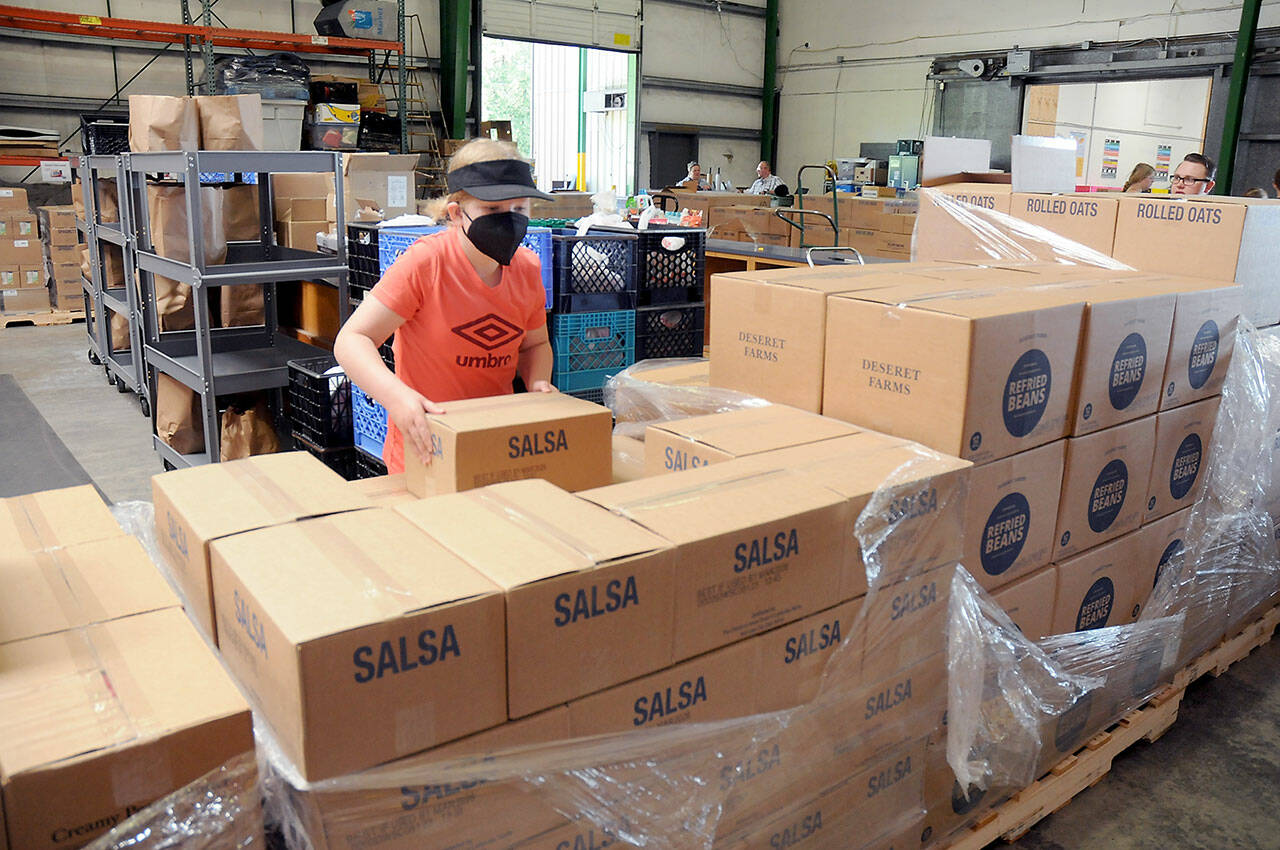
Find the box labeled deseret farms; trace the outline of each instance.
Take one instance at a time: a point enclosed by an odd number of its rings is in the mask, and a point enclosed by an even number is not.
[[[541,480],[527,479],[401,505],[398,511],[499,586],[506,596],[507,669],[509,717],[518,718],[668,666],[673,662],[674,596],[674,548],[665,540],[637,524]]]
[[[855,434],[861,430],[856,426],[786,405],[770,405],[673,420],[647,426],[644,443],[646,474],[655,475],[695,468],[726,460],[775,449]]]
[[[1083,437],[1073,437],[1068,440],[1055,546],[1054,559],[1058,561],[1098,545],[1137,528],[1141,524],[1155,443],[1156,417],[1149,416]]]
[[[213,592],[223,658],[258,704],[287,756],[311,782],[370,767],[497,725],[506,720],[505,633],[501,589],[408,520],[383,507],[264,528],[216,540],[211,545]]]
[[[1019,289],[998,288],[922,297],[910,287],[835,295],[829,300],[823,414],[918,442],[942,452],[982,463],[1030,449],[1066,435],[1084,303],[1062,303]]]
[[[420,498],[436,493],[448,493],[514,480],[540,477],[570,491],[602,486],[611,481],[612,460],[611,449],[612,415],[606,407],[559,393],[525,393],[444,403],[445,414],[430,416],[432,461],[425,465],[411,446],[405,445],[406,486]]]

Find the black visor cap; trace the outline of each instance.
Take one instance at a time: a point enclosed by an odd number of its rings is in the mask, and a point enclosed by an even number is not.
[[[521,198],[538,198],[550,200],[554,197],[537,189],[529,164],[519,160],[508,159],[475,163],[453,170],[447,174],[449,192],[464,191],[482,201],[500,201]]]

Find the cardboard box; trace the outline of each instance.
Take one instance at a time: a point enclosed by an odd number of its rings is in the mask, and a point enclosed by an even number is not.
[[[1068,302],[1086,301],[1076,376],[1076,385],[1071,434],[1079,436],[1153,413],[1158,407],[1169,348],[1176,298],[1173,293],[1158,293],[1132,285],[1117,285],[1113,280],[1095,283],[1055,283],[1031,288],[1036,292]]]
[[[75,207],[72,205],[38,206],[36,213],[39,224],[39,231],[42,235],[56,231],[75,230],[77,225],[75,211]]]
[[[21,188],[0,188],[0,210],[5,211],[26,211],[28,208],[28,200],[26,190]]]
[[[1072,242],[1078,243],[1107,256],[1111,255],[1114,243],[1118,205],[1117,197],[1094,193],[1075,195],[1052,195],[1015,192],[1011,194],[1010,213],[1013,217],[1044,228]]]
[[[677,365],[649,368],[633,373],[632,377],[649,383],[680,387],[710,387],[710,360],[700,358],[677,363]]]
[[[676,565],[674,660],[681,660],[797,620],[839,601],[841,569],[845,566],[853,519],[846,499],[803,476],[790,472],[718,471],[729,464],[719,465],[585,491],[578,495],[640,523],[677,546]]]
[[[643,441],[630,437],[614,434],[611,440],[612,460],[612,483],[621,483],[646,477],[644,461],[645,451],[645,445]]]
[[[19,266],[19,272],[18,276],[19,284],[19,288],[24,288],[28,289],[37,288],[46,288],[46,280],[44,265],[37,265],[35,266]]]
[[[342,478],[307,452],[286,452],[162,473],[151,478],[157,538],[191,617],[217,642],[211,589],[209,547],[214,540],[247,531],[313,517],[370,507],[368,499],[350,489]]]
[[[909,255],[911,251],[912,239],[910,235],[893,232],[877,231],[875,250],[877,255],[881,256],[896,255]]]
[[[19,288],[20,275],[18,266],[14,265],[0,266],[0,289],[15,289]]]
[[[972,822],[1007,796],[1008,792],[999,790],[989,792],[976,786],[961,788],[947,760],[945,739],[939,742],[929,741],[926,747],[923,780],[923,803],[926,811],[924,828],[915,834],[918,841],[924,844],[933,839],[943,839],[951,833]]]
[[[669,543],[638,525],[539,479],[502,484],[398,506],[396,510],[502,589],[506,599],[507,715],[514,720],[673,664],[675,552]]]
[[[759,648],[757,681],[769,684],[761,689],[755,709],[759,713],[776,711],[808,703],[817,696],[829,661],[837,652],[841,653],[840,668],[852,672],[860,667],[862,645],[852,630],[864,601],[855,599],[753,638]]]
[[[1246,210],[1244,205],[1218,202],[1157,199],[1146,195],[1120,196],[1113,256],[1117,260],[1141,271],[1167,273],[1229,282],[1235,280]]]
[[[1163,571],[1176,559],[1184,555],[1187,542],[1185,538],[1191,509],[1185,508],[1174,513],[1144,525],[1139,530],[1139,554],[1135,571],[1136,602],[1140,615],[1150,593],[1158,584]]]
[[[46,268],[49,279],[54,282],[63,283],[74,283],[79,284],[82,279],[82,274],[79,261],[73,263],[47,264]]]
[[[84,289],[78,279],[70,282],[62,281],[51,281],[49,289],[51,308],[58,310],[66,311],[75,310],[84,310]]]
[[[36,215],[28,211],[14,211],[4,215],[2,219],[5,231],[2,235],[11,239],[35,239],[39,237]]]
[[[43,254],[40,240],[37,236],[33,235],[20,238],[6,237],[0,240],[0,264],[7,265],[26,265],[31,266],[38,265],[43,262]]]
[[[330,220],[327,214],[325,197],[305,198],[295,197],[279,204],[275,211],[276,220],[283,223],[325,221]]]
[[[1136,287],[1168,290],[1176,293],[1175,313],[1160,402],[1160,410],[1169,409],[1219,394],[1228,368],[1243,298],[1242,288],[1216,282],[1177,277],[1152,276],[1135,279],[1127,284]]]
[[[254,748],[250,711],[239,691],[180,610],[170,608],[64,632],[0,645],[0,716],[5,718],[6,734],[0,744],[0,778],[9,847],[36,850],[79,845],[99,835],[153,802]]]
[[[1054,632],[1053,626],[1058,580],[1057,568],[1052,564],[1036,570],[1012,583],[1005,585],[993,593],[994,600],[1002,607],[1022,633],[1030,640],[1037,641]]]
[[[714,321],[710,331],[711,360],[710,375],[711,385],[746,392],[813,412],[821,412],[824,355],[827,343],[828,295],[887,286],[903,282],[898,273],[919,272],[919,267],[904,267],[891,273],[873,267],[833,267],[768,270],[714,275],[711,280],[715,294]]]
[[[276,231],[277,243],[282,246],[300,250],[314,252],[318,250],[317,243],[317,234],[331,231],[332,227],[328,222],[321,220],[301,221],[280,222],[276,223]]]
[[[394,475],[385,475],[351,481],[347,482],[349,488],[359,494],[375,507],[393,507],[399,504],[415,501],[419,498],[408,491],[405,481],[405,477],[403,473]]]
[[[1141,522],[1154,453],[1156,420],[1153,415],[1083,437],[1073,437],[1068,440],[1053,560],[1058,561],[1103,543],[1137,528]]]
[[[1157,416],[1155,446],[1143,522],[1147,523],[1192,504],[1203,489],[1207,475],[1200,475],[1210,449],[1220,396],[1162,412]]]
[[[709,469],[736,475],[744,471],[760,472],[790,470],[845,497],[851,515],[859,519],[874,497],[883,509],[864,518],[864,531],[876,541],[881,582],[894,583],[960,559],[964,532],[964,502],[970,463],[926,450],[916,444],[872,432],[864,433],[751,455]],[[867,593],[867,563],[856,535],[850,537],[841,574],[839,597],[847,600]]]
[[[956,565],[946,565],[919,576],[894,584],[881,586],[869,592],[866,602],[865,642],[863,652],[862,681],[878,681],[930,659],[942,668],[944,680],[949,599]]]
[[[1233,203],[1245,206],[1245,219],[1241,235],[1238,259],[1233,280],[1243,286],[1241,312],[1256,326],[1264,326],[1280,322],[1280,293],[1274,285],[1274,271],[1280,263],[1280,243],[1273,237],[1280,228],[1280,203],[1273,200],[1231,199],[1221,196],[1208,196],[1209,200]]]
[[[669,421],[647,426],[644,446],[647,475],[653,475],[696,468],[746,455],[858,433],[860,428],[786,405],[770,405]]]
[[[414,170],[418,161],[418,154],[356,153],[343,154],[344,204],[351,206],[350,212],[354,213],[357,209],[350,203],[354,199],[367,199],[374,202],[385,220],[417,212]],[[327,192],[317,195],[323,198]]]
[[[1016,290],[976,290],[930,298],[907,286],[841,294],[829,298],[826,333],[823,414],[920,442],[942,452],[982,463],[1042,445],[1066,435],[1083,305],[1055,303],[1038,295]]]
[[[879,248],[879,238],[881,234],[874,230],[842,227],[839,232],[838,245],[852,248],[863,254],[875,256]]]
[[[123,531],[94,487],[89,484],[44,491],[0,500],[0,546],[6,552],[19,548],[31,552],[63,546],[71,546],[122,536]]]
[[[993,253],[965,222],[953,215],[945,200],[937,200],[933,193],[939,193],[955,200],[998,213],[1010,214],[1012,194],[1010,185],[975,183],[955,183],[934,188],[928,193],[921,193],[914,242],[916,258],[920,260],[962,260],[991,261]]]
[[[527,393],[448,402],[443,415],[427,416],[432,432],[433,461],[425,466],[414,451],[405,451],[407,487],[415,494],[450,493],[501,482],[541,477],[569,491],[603,486],[611,482],[611,442],[612,414],[606,407],[559,393]]]
[[[972,468],[969,473],[969,486],[965,506],[965,544],[962,562],[989,592],[995,590],[1049,563],[1052,559],[1065,457],[1066,441],[1056,441],[1044,446]]]
[[[49,312],[50,308],[49,291],[44,288],[22,288],[16,289],[0,290],[0,312],[12,315]]]
[[[1138,588],[1138,568],[1143,550],[1139,532],[1132,532],[1071,558],[1056,562],[1057,578],[1052,634],[1061,634],[1132,623],[1136,616],[1135,600],[1140,590],[1145,601],[1149,587]]]
[[[0,643],[59,632],[149,611],[180,606],[180,601],[166,583],[136,539],[122,535],[94,542],[36,552],[26,552],[17,547],[8,548],[0,561],[0,579],[7,592],[0,599]]]
[[[265,528],[216,540],[210,544],[214,603],[223,658],[263,712],[286,754],[310,782],[377,765],[498,724],[506,720],[505,645],[502,596],[498,587],[407,520],[389,509],[376,508]]]

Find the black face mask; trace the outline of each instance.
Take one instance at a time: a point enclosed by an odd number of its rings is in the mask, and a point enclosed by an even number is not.
[[[509,265],[527,232],[529,217],[524,214],[513,212],[487,214],[474,218],[467,217],[471,225],[465,232],[467,237],[480,252],[503,266]]]

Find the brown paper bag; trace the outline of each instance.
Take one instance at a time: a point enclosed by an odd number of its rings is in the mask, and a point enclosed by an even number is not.
[[[112,351],[128,351],[131,347],[129,328],[129,318],[108,309],[110,320],[110,345]]]
[[[124,286],[124,273],[122,249],[118,246],[109,243],[101,242],[100,247],[103,252],[104,262],[104,279],[101,284],[107,288],[116,288]],[[88,246],[81,243],[80,250],[82,259],[81,268],[82,273],[87,279],[92,280],[92,264]]]
[[[257,187],[252,185],[227,187],[223,189],[222,213],[225,237],[228,242],[241,241],[259,241],[261,237]],[[262,285],[250,286],[240,285],[219,289],[221,301],[220,312],[223,327],[262,325],[265,321],[264,290]]]
[[[200,146],[199,117],[194,100],[189,97],[146,95],[129,95],[129,143],[131,152],[180,151],[198,150]]]
[[[99,178],[99,196],[98,201],[100,222],[105,223],[119,223],[118,193],[115,180]],[[83,193],[87,190],[87,185],[75,180],[72,187],[72,199],[76,217],[82,221],[87,221],[86,204]]]
[[[184,186],[147,185],[149,219],[153,249],[160,256],[183,262],[191,262],[191,251]],[[156,275],[154,279],[155,298],[162,331],[187,330],[194,327],[194,310],[188,285]],[[222,217],[222,192],[216,187],[201,187],[200,192],[205,265],[216,265],[224,262],[226,254],[226,240]]]
[[[165,443],[181,454],[199,453],[205,451],[204,424],[199,396],[192,390],[164,373],[157,373],[156,422],[156,434]]]
[[[222,414],[220,460],[226,461],[279,451],[279,443],[265,399],[259,398],[252,407],[242,408],[233,404]]]
[[[197,96],[195,100],[200,123],[201,149],[208,150],[256,151],[263,149],[264,141],[263,110],[260,94],[223,96]]]

